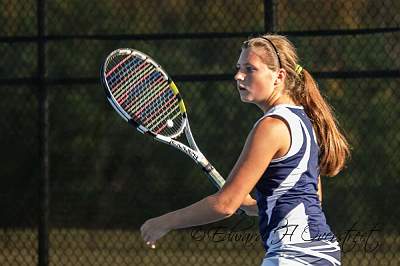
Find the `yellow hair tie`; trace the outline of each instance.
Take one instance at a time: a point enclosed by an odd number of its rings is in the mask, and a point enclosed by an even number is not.
[[[298,75],[299,74],[302,72],[303,68],[303,67],[297,64],[296,63],[295,71]]]

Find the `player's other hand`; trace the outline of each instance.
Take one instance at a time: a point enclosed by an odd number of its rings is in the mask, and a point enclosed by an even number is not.
[[[161,218],[157,217],[158,218],[153,218],[148,220],[142,225],[140,229],[141,231],[141,235],[146,245],[150,246],[149,247],[154,249],[156,246],[156,241],[162,237],[170,231],[171,230],[166,228],[165,224],[167,223],[163,222]]]

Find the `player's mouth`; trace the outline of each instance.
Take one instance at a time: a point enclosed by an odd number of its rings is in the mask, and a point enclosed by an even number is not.
[[[240,84],[237,85],[239,91],[246,91],[246,87],[244,85]]]

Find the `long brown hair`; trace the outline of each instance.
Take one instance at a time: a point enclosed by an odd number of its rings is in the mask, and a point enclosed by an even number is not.
[[[334,176],[344,167],[346,160],[350,155],[349,145],[344,135],[339,128],[338,123],[331,108],[325,99],[321,94],[317,84],[311,75],[306,69],[302,68],[300,72],[298,68],[296,69],[298,65],[298,57],[294,46],[286,37],[279,35],[263,35],[263,36],[252,38],[244,43],[243,48],[253,47],[265,51],[259,55],[271,70],[278,70],[281,66],[286,72],[285,87],[286,91],[296,104],[303,106],[312,123],[317,136],[318,144],[320,149],[319,160],[320,171],[321,175]]]

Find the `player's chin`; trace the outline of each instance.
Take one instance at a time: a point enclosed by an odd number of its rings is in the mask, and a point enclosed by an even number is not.
[[[246,99],[241,97],[240,100],[241,98],[241,102],[246,103],[252,103]]]
[[[253,101],[252,97],[249,97],[248,93],[247,95],[240,93],[240,98],[242,102],[247,103],[253,103]]]

